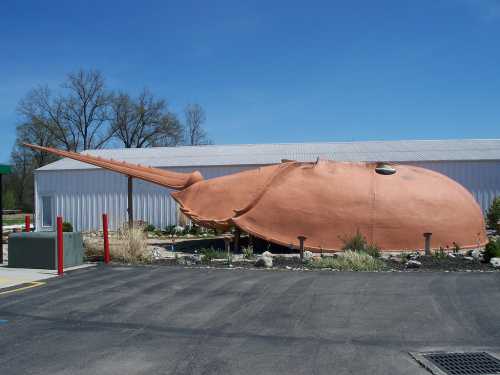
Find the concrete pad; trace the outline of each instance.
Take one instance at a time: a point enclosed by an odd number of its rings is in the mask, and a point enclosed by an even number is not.
[[[9,288],[14,286],[52,278],[57,276],[57,270],[38,269],[16,268],[10,268],[5,265],[0,265],[0,291],[5,288]],[[82,265],[65,268],[64,271],[68,271],[95,266],[95,263],[87,263]]]

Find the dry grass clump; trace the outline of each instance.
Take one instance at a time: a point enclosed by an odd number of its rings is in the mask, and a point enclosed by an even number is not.
[[[313,258],[310,262],[309,265],[314,268],[329,268],[336,269],[340,271],[378,271],[384,269],[384,262],[362,251],[356,251],[346,250],[344,253],[337,256],[317,258]]]
[[[132,229],[126,225],[116,233],[110,233],[109,239],[110,247],[110,255],[112,261],[128,263],[148,263],[152,261],[152,252],[148,250],[147,239],[147,233],[145,233],[143,226],[136,225]],[[88,257],[103,256],[103,238],[86,238],[84,241],[85,255]]]
[[[110,251],[111,259],[115,261],[120,261],[128,263],[138,263],[151,262],[152,258],[152,254],[147,247],[147,235],[144,230],[144,226],[136,226],[129,228],[127,224],[117,233],[117,237],[115,241],[110,240]]]
[[[103,238],[99,238],[87,237],[84,234],[83,244],[84,246],[85,256],[89,258],[100,257],[104,256],[103,251]]]

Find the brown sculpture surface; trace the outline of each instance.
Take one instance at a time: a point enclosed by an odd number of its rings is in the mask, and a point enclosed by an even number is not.
[[[26,145],[33,148],[80,161],[151,182],[175,190],[172,195],[186,215],[200,225],[225,229],[235,226],[246,232],[274,243],[287,246],[298,247],[298,236],[306,236],[306,248],[312,251],[339,251],[343,245],[342,239],[352,236],[359,230],[370,242],[380,247],[382,251],[423,249],[424,233],[432,233],[432,248],[452,248],[456,243],[462,248],[472,248],[484,245],[487,241],[482,212],[470,192],[453,180],[439,173],[415,166],[396,165],[390,173],[381,173],[377,163],[356,163],[325,161],[310,163],[289,161],[204,181],[199,172],[179,173],[91,156],[32,145]]]

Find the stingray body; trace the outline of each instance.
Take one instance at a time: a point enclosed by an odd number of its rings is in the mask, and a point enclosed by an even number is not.
[[[342,248],[344,239],[352,236],[358,231],[383,251],[423,249],[425,233],[432,233],[432,248],[451,248],[457,245],[464,249],[482,246],[487,242],[482,211],[469,191],[453,180],[439,173],[419,167],[397,164],[389,174],[377,167],[378,163],[355,163],[320,160],[314,163],[289,161],[221,177],[205,180],[199,172],[179,173],[91,156],[32,145],[27,146],[77,160],[154,183],[175,190],[171,194],[178,203],[182,212],[195,222],[203,226],[224,229],[236,227],[255,236],[277,244],[297,248],[299,235],[306,237],[305,247],[314,252],[338,251]]]

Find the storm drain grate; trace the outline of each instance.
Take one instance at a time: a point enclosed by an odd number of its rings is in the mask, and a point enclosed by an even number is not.
[[[432,353],[424,354],[423,357],[433,363],[447,374],[454,375],[465,375],[474,374],[479,375],[500,374],[500,360],[485,352],[463,352],[461,353]]]

